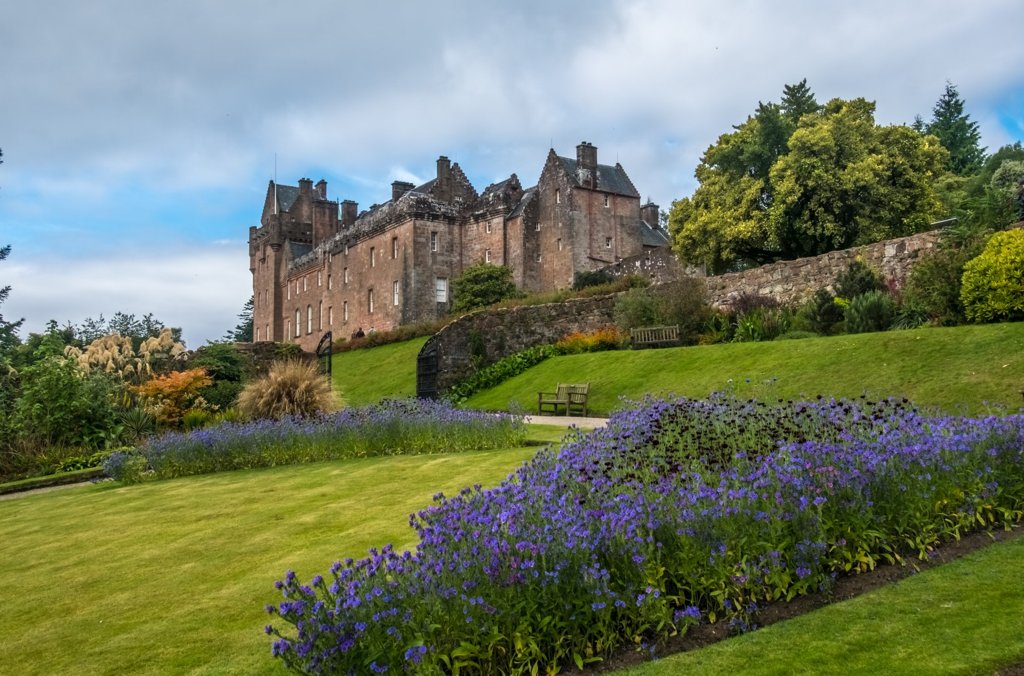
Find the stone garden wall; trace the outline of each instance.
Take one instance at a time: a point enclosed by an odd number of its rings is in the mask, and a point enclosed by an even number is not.
[[[446,326],[426,343],[420,354],[436,354],[437,391],[442,392],[474,372],[478,364],[488,364],[531,346],[554,342],[573,331],[591,331],[614,323],[613,312],[616,296],[611,295],[550,304],[483,311],[461,317]],[[902,284],[915,261],[925,252],[934,248],[940,239],[940,231],[936,230],[813,257],[775,263],[744,271],[705,278],[710,304],[725,309],[742,293],[769,296],[787,304],[801,302],[820,288],[832,286],[838,274],[845,270],[851,261],[858,257],[898,286]],[[670,250],[665,249],[622,260],[607,270],[616,275],[639,274],[649,277],[655,283],[665,283],[686,274],[697,274],[694,270],[682,268]]]

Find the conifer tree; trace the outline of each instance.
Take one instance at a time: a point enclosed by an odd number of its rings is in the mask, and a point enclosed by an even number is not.
[[[781,102],[781,107],[784,114],[794,122],[798,122],[803,115],[820,111],[822,107],[817,101],[813,92],[807,84],[806,77],[798,83],[791,85],[785,85]]]
[[[980,134],[977,122],[970,121],[970,116],[964,113],[964,103],[953,83],[947,82],[944,93],[934,106],[932,120],[926,127],[926,132],[939,138],[940,142],[949,152],[948,170],[959,176],[971,176],[980,170],[985,159],[985,148],[980,146]]]

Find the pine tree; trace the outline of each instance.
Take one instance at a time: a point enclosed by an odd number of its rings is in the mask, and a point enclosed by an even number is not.
[[[985,159],[985,149],[979,145],[980,135],[977,122],[970,121],[970,116],[964,113],[964,102],[960,97],[956,87],[948,81],[944,92],[933,108],[933,117],[926,129],[927,133],[935,135],[949,152],[948,169],[958,176],[971,176],[980,170]]]
[[[798,83],[791,85],[785,85],[781,104],[782,112],[794,122],[798,122],[803,115],[818,112],[822,106],[817,102],[814,94],[808,86],[805,78]]]
[[[228,341],[239,342],[252,342],[254,321],[253,315],[254,311],[254,297],[251,296],[244,305],[242,311],[238,316],[240,321],[234,329],[228,331],[224,339]]]

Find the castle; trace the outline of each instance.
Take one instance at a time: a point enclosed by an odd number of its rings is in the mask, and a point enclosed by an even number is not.
[[[451,283],[467,267],[482,263],[508,266],[518,287],[526,292],[543,292],[572,286],[576,273],[596,270],[669,243],[667,232],[659,225],[659,207],[652,203],[640,205],[640,196],[621,165],[598,164],[596,147],[585,141],[577,146],[576,159],[563,157],[550,150],[536,186],[524,189],[515,173],[478,194],[459,166],[443,155],[437,160],[436,177],[419,186],[395,180],[390,200],[359,213],[356,202],[329,200],[326,181],[299,180],[298,187],[269,183],[259,227],[249,227],[250,268],[254,281],[254,341],[291,341],[312,352],[327,331],[344,338],[358,329],[388,330],[403,324],[445,316],[450,309]]]

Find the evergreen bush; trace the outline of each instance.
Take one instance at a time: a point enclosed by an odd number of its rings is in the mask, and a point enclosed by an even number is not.
[[[849,300],[872,291],[882,291],[885,287],[880,275],[858,257],[851,261],[845,270],[837,276],[834,287],[836,296]]]
[[[965,264],[962,281],[961,298],[967,318],[975,322],[1012,321],[1024,319],[1024,228],[997,233],[991,237],[980,255]]]
[[[846,309],[846,328],[849,333],[859,333],[885,331],[892,327],[896,314],[896,306],[891,296],[880,291],[875,290],[857,296],[852,299]]]

